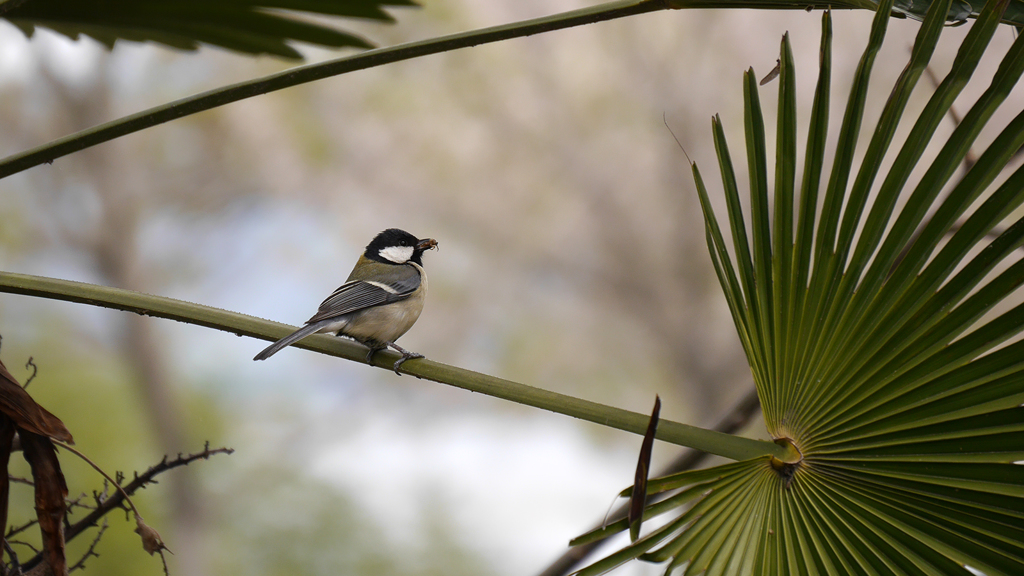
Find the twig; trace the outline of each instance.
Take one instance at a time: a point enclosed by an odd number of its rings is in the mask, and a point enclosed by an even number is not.
[[[30,543],[24,541],[18,540],[7,540],[11,545],[16,544],[24,546],[32,550],[36,555],[40,554],[40,551]]]
[[[69,567],[69,573],[81,568],[85,568],[85,561],[90,557],[99,557],[99,554],[94,551],[99,542],[103,534],[109,526],[105,518],[102,525],[100,525],[96,535],[85,553],[79,561]]]
[[[95,508],[90,505],[83,502],[88,496],[84,493],[73,499],[66,499],[67,510],[69,515],[73,513],[73,509],[77,507],[85,508],[91,510]]]
[[[110,496],[108,491],[110,484],[107,480],[104,480],[102,492],[93,491],[92,498],[96,505],[93,509],[95,510],[102,506],[106,500],[108,500]]]
[[[10,543],[8,539],[4,539],[4,548],[8,554],[11,560],[11,569],[9,574],[14,575],[20,575],[22,571],[17,555]]]
[[[87,497],[84,493],[73,499],[65,499],[65,512],[63,520],[64,528],[65,532],[70,525],[70,515],[73,514],[75,508],[81,507],[90,510],[94,508],[81,502]]]
[[[29,384],[33,381],[36,376],[38,372],[38,367],[34,363],[34,357],[30,356],[25,366],[27,370],[30,366],[32,369],[32,373],[25,382],[22,387],[27,388]]]
[[[155,483],[154,477],[171,469],[187,465],[197,460],[207,459],[216,454],[231,454],[234,450],[230,448],[223,448],[210,449],[208,441],[201,452],[184,456],[180,454],[173,460],[169,461],[166,455],[160,463],[151,467],[141,474],[136,473],[134,479],[126,485],[122,486],[108,498],[101,500],[97,497],[97,506],[89,514],[65,529],[65,540],[69,542],[90,527],[96,526],[99,520],[111,511],[122,506],[124,499],[123,494],[132,494],[150,483]],[[26,569],[31,569],[41,561],[41,556],[37,554],[24,565]]]
[[[24,524],[16,527],[12,526],[5,535],[5,539],[9,541],[11,537],[24,531],[38,523],[39,520],[33,519],[28,521]]]
[[[169,571],[169,570],[165,556],[162,549],[159,552],[163,565],[164,572],[165,576],[170,576]]]

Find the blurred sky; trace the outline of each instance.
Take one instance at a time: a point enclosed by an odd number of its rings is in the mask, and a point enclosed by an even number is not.
[[[661,417],[708,427],[753,384],[706,254],[702,221],[688,167],[664,120],[718,192],[709,118],[720,112],[738,165],[743,164],[741,72],[752,65],[760,78],[776,64],[780,36],[788,29],[794,42],[803,134],[818,60],[820,12],[681,11],[657,13],[413,60],[261,96],[117,140],[0,181],[0,269],[122,286],[299,325],[346,276],[364,245],[380,230],[393,226],[440,241],[440,250],[424,257],[431,287],[425,312],[400,344],[435,360],[637,411],[648,412],[657,392],[665,402]],[[206,440],[238,449],[233,456],[200,463],[196,473],[158,503],[168,517],[172,573],[278,573],[277,561],[300,574],[531,574],[539,571],[604,514],[615,493],[630,484],[641,438],[311,352],[289,349],[262,363],[250,360],[266,343],[158,319],[20,296],[0,295],[3,360],[14,370],[32,355],[41,372],[32,389],[75,433],[131,414],[133,436],[96,437],[95,443],[123,446],[108,456],[111,469],[144,468],[170,449],[194,451]],[[205,48],[193,54],[125,42],[109,52],[91,40],[71,41],[44,30],[28,41],[12,26],[0,22],[0,154],[10,154],[89,126],[204,90],[285,69],[292,63]],[[342,22],[384,46],[586,6],[582,1],[443,0],[416,10],[394,10],[397,25]],[[870,21],[868,12],[837,12],[835,20],[832,126],[836,129]],[[906,58],[918,24],[894,20],[877,68],[866,128],[870,128]],[[101,403],[84,411],[57,376],[81,373],[95,388],[76,393],[119,395],[123,408]],[[333,532],[338,517],[374,532],[370,543]],[[300,555],[292,550],[314,527],[327,544]],[[777,81],[760,90],[771,134]],[[936,72],[946,72],[958,41],[940,43]],[[978,95],[992,74],[989,63],[960,102]],[[910,108],[919,109],[931,88],[923,78]],[[333,52],[304,47],[310,62],[338,56]],[[137,551],[127,552],[154,574],[161,568]],[[657,568],[632,564],[620,574],[654,574]],[[664,463],[676,452],[658,443],[654,459]],[[459,569],[447,569],[443,554],[457,550]],[[1009,27],[994,40],[1003,50],[1013,40]],[[102,449],[79,441],[86,453]],[[967,27],[947,31],[960,39]]]

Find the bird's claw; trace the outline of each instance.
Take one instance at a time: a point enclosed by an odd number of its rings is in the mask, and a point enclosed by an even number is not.
[[[393,367],[396,374],[401,375],[399,371],[400,366],[406,361],[410,359],[424,358],[424,355],[417,353],[408,352],[404,352],[401,358],[395,362]]]

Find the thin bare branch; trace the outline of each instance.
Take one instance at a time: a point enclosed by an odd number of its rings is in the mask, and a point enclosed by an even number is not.
[[[132,481],[120,487],[124,494],[131,495],[148,484],[156,483],[155,476],[172,469],[187,465],[197,460],[205,460],[216,454],[231,454],[234,450],[226,447],[211,449],[207,441],[202,452],[186,455],[179,454],[175,459],[169,460],[166,455],[161,462],[151,467],[141,474],[136,473]],[[100,519],[113,510],[121,508],[125,500],[121,490],[114,492],[110,497],[102,500],[97,498],[97,507],[80,520],[67,527],[65,531],[65,540],[69,542],[90,527],[97,526]],[[29,570],[40,562],[41,558],[38,554],[24,564],[25,569]]]
[[[30,366],[32,369],[32,374],[28,378],[23,385],[23,388],[27,388],[36,376],[38,372],[38,368],[34,361],[34,357],[30,356],[25,366],[27,370]]]
[[[82,557],[74,564],[70,566],[68,572],[72,572],[78,569],[84,569],[86,560],[90,557],[99,557],[99,554],[94,551],[99,542],[103,534],[109,526],[107,521],[105,518],[103,524],[99,526],[97,533],[90,545]]]

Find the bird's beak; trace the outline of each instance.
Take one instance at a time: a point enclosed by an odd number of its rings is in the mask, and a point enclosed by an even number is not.
[[[438,244],[436,240],[428,238],[429,239],[420,240],[416,246],[416,249],[421,251],[431,249],[437,248]]]

